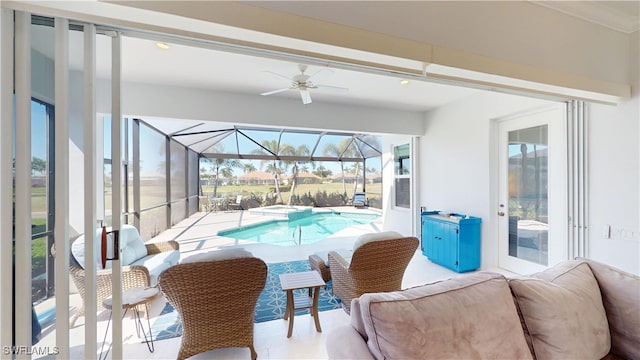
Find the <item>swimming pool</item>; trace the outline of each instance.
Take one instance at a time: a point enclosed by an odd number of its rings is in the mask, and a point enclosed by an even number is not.
[[[341,212],[324,212],[322,213],[314,213],[304,218],[293,220],[274,220],[257,224],[221,231],[217,235],[233,238],[254,241],[260,243],[265,243],[286,246],[298,244],[307,244],[319,241],[341,230],[354,225],[370,223],[380,217],[375,214],[364,214]]]

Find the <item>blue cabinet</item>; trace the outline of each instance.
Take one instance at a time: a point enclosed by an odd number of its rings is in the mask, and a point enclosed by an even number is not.
[[[462,272],[473,271],[480,267],[480,230],[481,218],[455,214],[448,216],[439,215],[438,211],[430,211],[421,213],[422,225],[422,230],[421,249],[424,255],[431,261],[435,263],[446,267],[457,272]]]

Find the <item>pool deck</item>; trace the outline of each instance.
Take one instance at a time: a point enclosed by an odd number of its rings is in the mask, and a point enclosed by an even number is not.
[[[180,245],[181,259],[198,253],[232,247],[242,247],[268,263],[308,259],[309,254],[327,249],[346,248],[351,248],[356,238],[361,234],[382,231],[382,222],[381,218],[369,224],[358,225],[347,228],[315,243],[290,246],[273,245],[235,239],[217,235],[218,231],[275,220],[282,220],[281,216],[260,215],[249,211],[220,211],[208,213],[199,212],[173,226],[174,227],[158,235],[152,241],[176,240]],[[321,208],[321,211],[329,211],[348,212],[362,214],[381,214],[377,209],[361,209],[350,207]]]

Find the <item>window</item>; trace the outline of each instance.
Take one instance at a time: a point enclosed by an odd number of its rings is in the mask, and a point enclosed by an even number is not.
[[[394,173],[395,207],[410,208],[410,197],[411,189],[410,175],[411,173],[410,144],[401,144],[403,145],[394,146],[393,150],[394,156]]]

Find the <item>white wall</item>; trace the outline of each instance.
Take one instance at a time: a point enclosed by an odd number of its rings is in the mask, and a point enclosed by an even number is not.
[[[491,134],[492,120],[550,104],[550,102],[517,96],[484,92],[437,109],[426,114],[426,132],[420,140],[419,160],[420,164],[418,185],[420,193],[419,206],[424,206],[429,210],[447,211],[476,216],[482,218],[481,235],[481,269],[495,268],[497,264],[498,242],[493,223],[497,221],[497,204],[493,203],[491,179],[497,176],[491,156],[493,141]]]
[[[592,104],[588,110],[589,152],[589,239],[589,257],[640,275],[640,94],[639,53],[640,33],[636,32],[630,40],[632,58],[630,63],[633,64],[631,72],[633,95],[631,100],[616,107]],[[606,225],[612,226],[611,238],[606,238],[603,234],[603,230]]]
[[[143,116],[216,121],[238,124],[261,125],[357,132],[382,133],[393,133],[419,135],[425,131],[421,114],[417,112],[402,111],[368,107],[347,106],[339,104],[315,103],[311,106],[301,106],[300,101],[254,95],[235,94],[197,89],[135,83],[124,83],[123,88],[123,113],[128,116]]]

